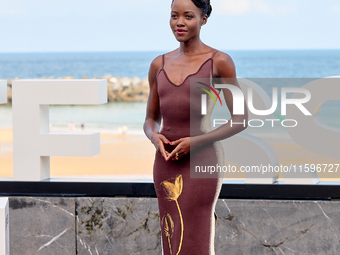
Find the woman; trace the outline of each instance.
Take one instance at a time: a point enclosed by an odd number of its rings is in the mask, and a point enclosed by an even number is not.
[[[173,0],[171,4],[171,12],[170,25],[175,37],[180,43],[179,48],[155,58],[150,65],[149,76],[150,92],[148,100],[144,131],[155,147],[156,151],[153,173],[155,189],[157,194],[161,225],[163,254],[204,255],[215,254],[214,247],[215,226],[217,219],[214,211],[223,180],[220,173],[195,172],[196,166],[215,166],[224,162],[222,149],[218,141],[229,137],[243,130],[247,125],[235,125],[225,124],[214,130],[210,127],[210,116],[218,93],[210,93],[215,98],[207,97],[207,115],[202,115],[201,109],[202,95],[209,89],[213,91],[212,79],[219,84],[228,83],[238,87],[234,63],[229,56],[206,45],[200,39],[201,26],[205,25],[212,9],[209,0]],[[228,108],[232,114],[232,95],[228,89],[222,89]],[[243,115],[231,115],[233,122],[242,122],[247,123],[247,113]],[[212,83],[207,85],[206,79]],[[191,84],[196,79],[197,83]],[[197,85],[201,85],[197,90]]]

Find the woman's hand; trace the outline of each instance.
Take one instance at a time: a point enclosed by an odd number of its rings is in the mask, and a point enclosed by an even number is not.
[[[196,137],[184,137],[186,138],[181,138],[168,144],[172,145],[177,147],[165,158],[167,161],[171,159],[173,160],[177,160],[185,156],[198,147],[198,143]]]
[[[169,144],[170,143],[168,139],[163,135],[158,133],[153,133],[151,137],[151,141],[155,147],[157,151],[161,153],[162,156],[166,159],[166,158],[170,153],[166,151],[164,147],[164,143],[167,144]]]

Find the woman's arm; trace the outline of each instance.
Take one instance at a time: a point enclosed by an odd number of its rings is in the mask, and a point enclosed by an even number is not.
[[[161,56],[159,56],[153,60],[150,66],[148,77],[150,90],[147,103],[146,116],[145,121],[143,126],[144,132],[146,135],[154,145],[157,151],[161,153],[164,158],[169,154],[164,148],[164,143],[169,143],[166,137],[160,134],[159,133],[160,126],[161,122],[161,116],[159,104],[159,99],[157,89],[157,85],[156,78],[157,74],[160,69],[162,58],[161,60]]]
[[[198,136],[192,137],[187,137],[179,139],[170,143],[177,146],[168,157],[174,159],[177,151],[181,157],[187,154],[191,151],[203,145],[225,139],[234,135],[238,133],[247,128],[248,118],[248,112],[246,102],[244,102],[244,108],[245,110],[244,115],[233,115],[233,98],[232,94],[229,89],[222,89],[227,105],[231,114],[231,119],[225,124],[207,133]],[[235,66],[230,56],[222,52],[218,52],[214,58],[217,74],[218,80],[217,84],[228,84],[233,85],[239,88],[240,87],[237,81]],[[243,124],[237,124],[231,125],[231,122],[236,123],[245,123]]]
[[[192,141],[194,148],[208,143],[212,143],[216,141],[222,140],[232,136],[238,133],[247,128],[248,124],[248,112],[246,103],[244,100],[244,115],[233,115],[233,97],[231,91],[227,88],[222,89],[226,103],[231,114],[231,118],[227,123],[212,131],[208,133],[199,136],[193,137]],[[241,90],[237,80],[235,66],[233,61],[230,56],[224,53],[220,52],[220,54],[216,56],[216,67],[218,75],[218,80],[217,84],[228,84],[233,85],[237,87]],[[231,125],[231,123],[245,123],[243,124],[237,124]]]

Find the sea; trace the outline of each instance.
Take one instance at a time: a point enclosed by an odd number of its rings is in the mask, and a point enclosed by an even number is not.
[[[85,77],[92,78],[98,78],[108,75],[119,77],[138,77],[142,79],[146,79],[151,61],[156,57],[164,52],[78,52],[56,53],[0,53],[0,79],[12,79],[16,78],[25,79],[73,77],[77,79]],[[333,76],[340,76],[340,50],[280,50],[234,51],[222,50],[233,58],[236,68],[237,76],[244,78],[293,78],[298,79],[302,78],[310,80]],[[113,102],[95,106],[77,106],[73,105],[57,106],[50,105],[50,127],[56,129],[68,129],[72,122],[75,126],[79,130],[82,123],[87,130],[102,130],[106,132],[116,133],[124,127],[128,134],[143,134],[143,125],[145,118],[146,102]],[[340,129],[340,101],[331,101],[326,103],[320,108],[319,115],[321,121],[330,126]],[[0,105],[0,128],[12,128],[12,110],[10,105]],[[263,86],[264,91],[271,97],[273,89],[269,86]]]

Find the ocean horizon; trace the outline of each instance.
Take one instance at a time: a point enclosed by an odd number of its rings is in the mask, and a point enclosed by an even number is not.
[[[142,79],[147,77],[150,64],[153,59],[159,55],[166,53],[159,51],[131,51],[127,52],[62,52],[20,53],[0,53],[0,79],[12,79],[17,78],[24,79],[48,77],[60,78],[61,77],[72,77],[76,78],[89,77],[102,77],[106,75],[111,75],[117,77],[138,77]],[[221,50],[230,55],[234,61],[238,77],[265,78],[322,78],[328,76],[340,75],[340,49],[332,50],[323,50]]]

